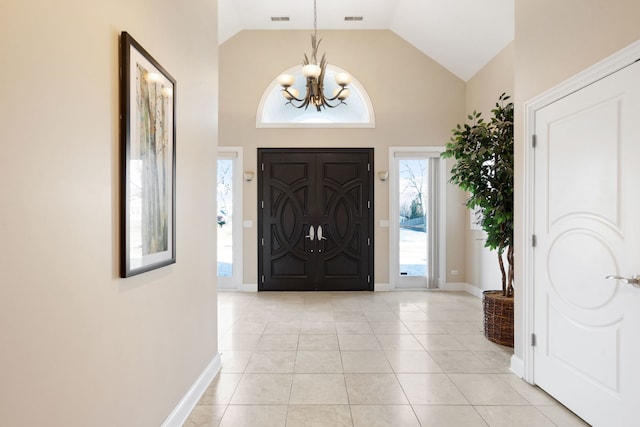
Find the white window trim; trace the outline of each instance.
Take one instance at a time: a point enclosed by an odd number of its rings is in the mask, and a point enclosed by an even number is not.
[[[242,255],[243,229],[242,225],[243,219],[243,148],[238,146],[219,146],[217,160],[224,159],[230,159],[234,160],[233,171],[233,209],[232,220],[233,228],[232,232],[233,236],[233,274],[229,277],[217,277],[218,289],[225,289],[242,290],[243,286],[243,259]]]
[[[426,157],[438,157],[445,150],[444,146],[411,146],[407,147],[389,147],[389,223],[389,280],[391,289],[410,289],[407,282],[404,286],[399,286],[399,225],[398,221],[399,215],[399,193],[396,185],[399,175],[396,158],[406,155],[416,154]],[[446,161],[440,160],[438,170],[439,188],[438,225],[437,230],[438,244],[438,267],[437,288],[442,289],[446,282],[446,169]]]

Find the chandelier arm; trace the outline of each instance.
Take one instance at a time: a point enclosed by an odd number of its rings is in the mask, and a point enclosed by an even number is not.
[[[288,88],[283,88],[282,91],[287,93],[293,99],[294,99],[299,102],[303,102],[304,100],[305,99],[300,99],[296,97],[290,92],[289,93]]]
[[[334,105],[331,104],[327,101],[333,101],[330,99],[325,99],[325,101],[322,105],[331,108],[335,108],[343,104],[346,105],[347,105],[347,103],[341,100],[336,104]]]
[[[336,93],[336,95],[330,98],[325,98],[329,101],[333,101],[339,98],[340,95],[346,90],[348,90],[348,87],[341,87],[339,92]],[[343,103],[342,101],[341,103]]]
[[[303,108],[307,109],[309,104],[310,103],[306,100],[297,100],[302,103],[299,105],[294,104],[293,101],[295,100],[287,100],[289,101],[284,104],[286,105],[290,105],[295,108],[299,109]]]

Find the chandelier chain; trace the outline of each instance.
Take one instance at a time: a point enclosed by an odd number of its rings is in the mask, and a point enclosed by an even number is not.
[[[311,37],[311,42],[312,48],[310,60],[305,53],[303,63],[302,72],[306,79],[306,93],[304,97],[298,98],[299,92],[296,88],[292,87],[295,82],[295,76],[288,74],[279,75],[279,82],[283,87],[282,92],[288,104],[296,108],[305,108],[305,110],[311,105],[315,107],[319,113],[325,107],[334,108],[339,105],[346,104],[344,101],[349,95],[349,91],[348,86],[351,80],[351,76],[347,73],[339,73],[335,75],[336,82],[339,87],[334,91],[333,96],[329,97],[324,94],[324,80],[327,62],[324,54],[319,63],[317,60],[317,53],[320,42],[317,38],[317,0],[314,0],[313,22],[314,32]],[[299,105],[294,104],[294,101],[300,103]]]
[[[314,0],[314,19],[313,23],[314,27],[314,36],[318,37],[317,36],[317,0]]]

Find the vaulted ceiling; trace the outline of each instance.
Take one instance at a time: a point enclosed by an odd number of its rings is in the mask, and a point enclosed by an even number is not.
[[[514,0],[317,0],[318,29],[364,30],[379,29],[391,30],[466,82],[507,45],[514,39]],[[222,44],[241,30],[288,30],[313,29],[313,0],[218,0],[219,14],[219,43]],[[362,20],[345,20],[345,17],[362,17]],[[275,18],[287,17],[289,20],[271,20]]]

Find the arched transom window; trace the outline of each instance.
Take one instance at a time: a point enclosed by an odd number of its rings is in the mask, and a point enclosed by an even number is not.
[[[346,105],[340,105],[335,108],[327,108],[319,112],[313,107],[299,109],[287,104],[281,92],[282,87],[278,85],[277,75],[264,92],[256,113],[256,127],[261,128],[273,127],[278,128],[307,127],[311,128],[332,127],[375,128],[375,118],[371,101],[365,89],[354,76],[349,86],[350,94],[346,101]],[[333,94],[337,87],[334,75],[345,71],[329,64],[326,69],[326,73],[324,81],[325,86],[324,90],[327,95]],[[305,79],[301,72],[301,65],[282,72],[296,76],[296,83],[293,85],[301,94],[305,94]]]

